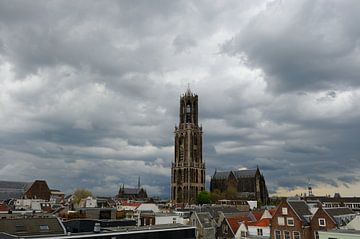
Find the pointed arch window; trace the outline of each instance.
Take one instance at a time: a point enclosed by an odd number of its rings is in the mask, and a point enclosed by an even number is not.
[[[187,103],[186,108],[186,123],[191,123],[191,107],[190,103]]]

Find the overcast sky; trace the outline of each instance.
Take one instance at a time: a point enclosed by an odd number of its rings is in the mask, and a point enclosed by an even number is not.
[[[304,192],[310,178],[315,194],[327,194],[360,195],[360,27],[360,2],[355,0],[294,1],[167,1],[12,1],[0,0],[0,180],[29,181],[45,179],[51,188],[61,189],[68,193],[79,187],[89,189],[97,195],[115,195],[120,185],[136,186],[138,175],[150,195],[169,196],[170,166],[173,159],[174,126],[178,123],[179,95],[185,91],[189,82],[193,92],[199,95],[199,119],[204,129],[204,157],[208,182],[214,171],[259,167],[264,174],[270,193],[284,195]]]

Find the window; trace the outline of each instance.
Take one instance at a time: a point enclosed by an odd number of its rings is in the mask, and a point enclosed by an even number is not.
[[[290,239],[290,232],[288,231],[284,231],[284,239]]]
[[[223,225],[223,233],[226,234],[228,233],[228,226],[227,225]]]
[[[287,225],[290,226],[294,226],[294,218],[292,217],[288,217],[287,220]]]
[[[173,220],[173,224],[175,224],[177,220],[176,219],[174,216]]]
[[[40,231],[49,231],[49,226],[47,225],[40,225]]]
[[[319,239],[319,236],[318,231],[315,231],[314,233],[314,237],[315,239]]]
[[[25,232],[26,230],[24,225],[17,224],[19,225],[15,225],[16,232]]]
[[[275,230],[274,234],[275,232],[275,239],[281,239],[281,231],[279,230]]]
[[[263,236],[263,230],[259,228],[257,230],[257,235],[259,236]]]
[[[322,227],[326,226],[326,222],[324,218],[320,218],[318,219],[319,223],[319,226],[323,226]]]
[[[285,222],[284,217],[278,217],[278,225],[283,225],[281,226],[285,225]]]
[[[282,208],[282,213],[283,215],[287,215],[288,213],[288,209],[285,207]]]
[[[300,232],[296,231],[294,231],[293,234],[293,239],[301,239]]]

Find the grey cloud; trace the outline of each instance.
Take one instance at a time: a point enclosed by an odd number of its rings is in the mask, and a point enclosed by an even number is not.
[[[99,194],[115,195],[121,183],[130,186],[136,184],[137,176],[141,176],[145,185],[156,194],[168,197],[170,165],[173,158],[173,126],[178,123],[179,95],[185,91],[188,83],[199,96],[200,118],[204,132],[204,157],[207,167],[207,176],[211,176],[215,170],[229,170],[243,167],[254,168],[258,165],[263,172],[270,190],[275,193],[278,187],[293,189],[305,186],[309,177],[317,185],[324,184],[336,186],[356,182],[359,155],[356,138],[359,133],[359,90],[357,82],[358,70],[355,66],[358,60],[357,52],[359,31],[355,23],[357,19],[357,4],[334,2],[269,3],[254,1],[207,2],[161,1],[152,2],[114,1],[38,1],[30,4],[23,1],[2,1],[0,5],[0,158],[0,179],[32,181],[34,176],[46,179],[51,186],[69,192],[78,187],[86,187]]]
[[[190,48],[196,46],[196,42],[194,39],[187,35],[179,35],[177,36],[176,36],[173,42],[173,43],[175,50],[176,53],[180,53],[188,51]]]
[[[353,27],[358,18],[356,11],[360,9],[360,4],[356,1],[341,2],[335,1],[275,1],[268,4],[266,9],[250,22],[240,33],[223,45],[223,52],[232,55],[241,55],[245,54],[247,63],[254,67],[260,67],[266,74],[270,88],[278,92],[304,90],[315,90],[334,87],[359,86],[359,80],[360,72],[358,68],[359,61],[358,50],[359,31]]]

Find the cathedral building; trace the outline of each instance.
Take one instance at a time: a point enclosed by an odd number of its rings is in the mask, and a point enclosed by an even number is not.
[[[266,185],[264,176],[260,172],[259,168],[251,170],[241,170],[227,171],[221,172],[215,171],[215,172],[211,179],[210,186],[210,191],[213,192],[216,190],[221,193],[228,192],[226,191],[233,190],[236,194],[237,199],[256,200],[262,203],[268,203],[268,193]]]
[[[197,194],[205,189],[205,164],[202,159],[202,127],[199,127],[198,122],[198,96],[188,89],[185,94],[180,97],[179,125],[175,127],[175,151],[174,162],[172,163],[171,176],[171,198],[173,203],[185,203],[190,204],[195,203]]]

